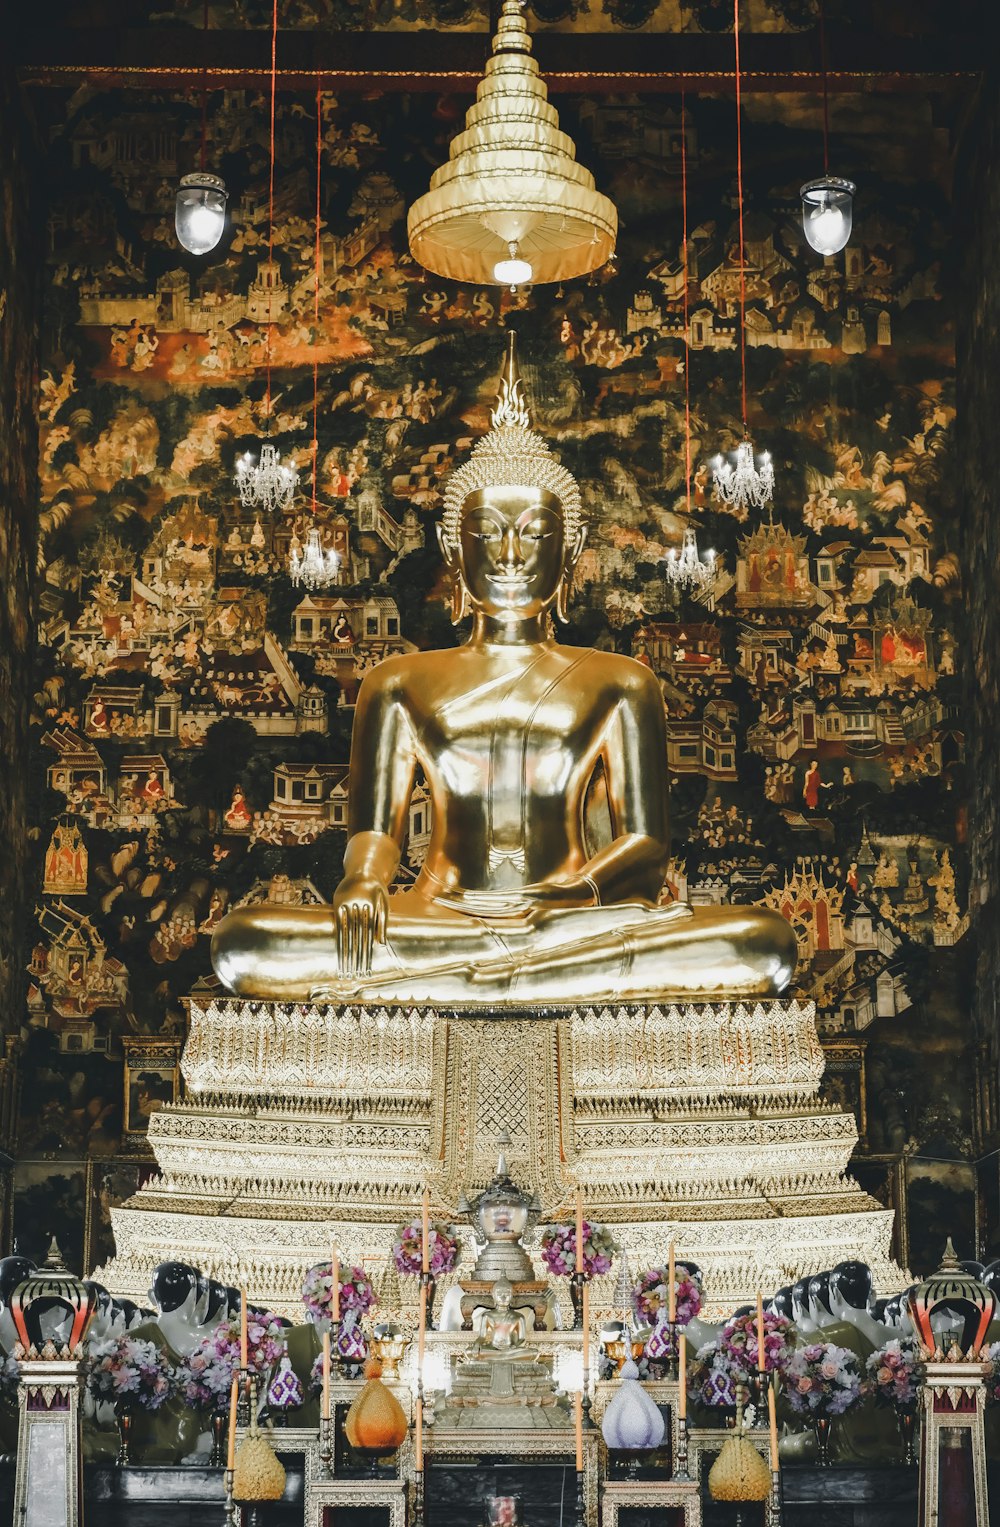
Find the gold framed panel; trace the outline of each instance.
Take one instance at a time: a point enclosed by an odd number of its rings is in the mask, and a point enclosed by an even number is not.
[[[123,1130],[127,1145],[146,1138],[150,1115],[160,1108],[177,1102],[179,1097],[181,1038],[129,1037],[123,1039],[124,1064],[123,1087]]]

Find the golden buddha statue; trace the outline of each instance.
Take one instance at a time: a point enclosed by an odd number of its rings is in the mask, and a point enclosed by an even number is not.
[[[774,994],[786,985],[796,965],[796,941],[788,922],[770,910],[659,905],[669,853],[665,714],[661,688],[650,669],[621,654],[559,644],[552,636],[551,612],[564,621],[573,571],[586,539],[578,485],[530,426],[511,333],[491,429],[447,483],[438,540],[454,585],[455,622],[472,612],[472,634],[461,648],[391,656],[366,675],[358,696],[351,751],[349,842],[332,907],[259,905],[238,909],[220,921],[212,940],[212,960],[221,982],[237,996],[278,1000],[391,1001],[483,1006],[659,999],[669,996]],[[389,894],[406,836],[409,800],[419,768],[433,799],[433,828],[426,859],[411,889]],[[584,807],[590,783],[602,765],[610,812],[610,842],[591,854],[585,844]]]

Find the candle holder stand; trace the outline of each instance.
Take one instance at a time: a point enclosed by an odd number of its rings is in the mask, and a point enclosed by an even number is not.
[[[767,1527],[782,1527],[783,1507],[783,1489],[780,1469],[774,1469],[771,1475],[772,1483],[768,1506],[767,1521]]]
[[[413,1474],[412,1517],[411,1527],[425,1527],[425,1512],[424,1473],[423,1469],[416,1469]]]
[[[677,1320],[668,1320],[669,1342],[669,1357],[667,1371],[669,1381],[677,1381],[679,1374],[679,1339],[684,1339],[683,1331]]]
[[[583,1469],[576,1469],[575,1523],[575,1527],[586,1527],[585,1491],[584,1486],[584,1473]]]
[[[333,1375],[339,1376],[341,1372],[341,1365],[340,1342],[341,1322],[339,1318],[330,1322],[331,1371]]]
[[[254,1397],[255,1383],[253,1376],[248,1368],[240,1367],[237,1376],[237,1391],[238,1395],[237,1410],[237,1427],[244,1429],[249,1427],[250,1422],[252,1398]]]
[[[426,1300],[425,1307],[426,1321],[428,1329],[432,1327],[432,1314],[436,1290],[436,1280],[434,1275],[429,1269],[420,1274],[420,1286],[426,1290]]]
[[[678,1416],[677,1446],[675,1464],[672,1478],[677,1481],[685,1482],[691,1479],[688,1467],[689,1459],[688,1434],[687,1420],[685,1416]]]
[[[227,1468],[224,1472],[224,1490],[225,1500],[223,1520],[223,1527],[238,1527],[239,1520],[238,1511],[233,1494],[234,1486],[234,1471]]]
[[[331,1416],[321,1416],[319,1431],[319,1458],[323,1478],[330,1478],[332,1474],[332,1466],[334,1454],[334,1442],[333,1421]]]
[[[583,1377],[581,1397],[582,1424],[584,1429],[591,1430],[595,1429],[595,1423],[592,1418],[592,1409],[593,1403],[590,1391],[590,1367],[585,1367],[583,1371]]]
[[[573,1330],[581,1330],[583,1325],[583,1291],[586,1280],[583,1272],[576,1272],[571,1275],[569,1282],[570,1292],[573,1311]]]

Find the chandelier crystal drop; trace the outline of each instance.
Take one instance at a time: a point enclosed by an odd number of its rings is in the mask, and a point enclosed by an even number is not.
[[[304,547],[293,538],[289,559],[289,576],[293,585],[314,589],[327,586],[337,581],[340,568],[340,557],[336,550],[323,548],[318,527],[311,525],[307,532]]]
[[[664,573],[667,582],[676,587],[702,588],[710,583],[715,573],[715,553],[712,549],[706,552],[705,560],[701,559],[698,548],[695,527],[689,522],[685,525],[680,553],[673,547],[667,554]]]
[[[298,471],[293,465],[282,463],[276,447],[266,440],[262,445],[259,461],[255,463],[251,453],[247,452],[236,461],[235,479],[244,508],[257,508],[273,513],[290,507],[298,482]]]
[[[753,444],[749,437],[745,437],[738,446],[735,467],[721,455],[716,456],[713,465],[713,486],[715,499],[728,507],[737,509],[762,508],[772,501],[775,483],[773,465],[769,453],[764,451],[756,461]]]
[[[807,240],[812,248],[824,256],[831,256],[841,251],[850,239],[853,223],[853,203],[856,187],[850,180],[827,175],[801,186],[803,229]]]
[[[225,227],[228,193],[223,179],[204,170],[182,176],[175,198],[175,229],[179,243],[189,252],[199,256],[209,253],[220,243]]]

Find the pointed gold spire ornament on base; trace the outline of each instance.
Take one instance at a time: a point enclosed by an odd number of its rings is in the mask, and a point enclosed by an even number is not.
[[[596,190],[593,175],[576,161],[574,141],[559,129],[559,120],[539,74],[519,0],[504,0],[491,57],[462,131],[452,141],[448,162],[433,174],[428,192],[412,205],[408,217],[409,248],[415,260],[431,273],[461,281],[507,285],[562,281],[588,274],[604,265],[614,251],[619,218],[612,202]]]

